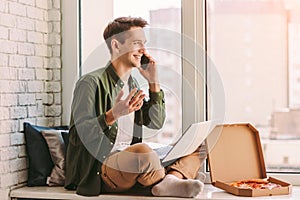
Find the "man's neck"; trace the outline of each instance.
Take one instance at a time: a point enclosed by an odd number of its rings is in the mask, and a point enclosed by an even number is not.
[[[128,79],[131,73],[132,69],[132,67],[128,66],[119,60],[117,59],[115,60],[111,60],[112,65],[117,74],[120,78],[122,80],[126,82],[127,82]]]

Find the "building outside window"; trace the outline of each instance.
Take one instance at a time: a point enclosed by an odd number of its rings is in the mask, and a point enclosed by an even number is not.
[[[299,157],[300,149],[300,63],[299,55],[300,51],[300,1],[268,0],[257,1],[253,0],[208,0],[207,5],[207,44],[208,54],[215,64],[221,76],[225,90],[226,108],[226,122],[250,122],[259,130],[262,141],[267,171],[272,172],[300,172],[300,161]]]

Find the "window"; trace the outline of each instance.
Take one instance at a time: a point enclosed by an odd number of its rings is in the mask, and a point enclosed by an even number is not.
[[[300,149],[300,63],[299,55],[300,51],[300,1],[270,0],[208,0],[207,5],[207,50],[209,56],[215,64],[223,82],[226,102],[225,109],[225,121],[229,123],[236,122],[250,122],[259,130],[263,148],[267,172],[294,173],[300,173],[300,161],[299,157]]]
[[[166,102],[166,121],[163,127],[159,132],[143,127],[144,131],[144,141],[159,142],[167,144],[174,142],[181,134],[181,123],[182,125],[181,107],[181,41],[176,39],[180,38],[181,30],[181,0],[167,0],[163,1],[157,0],[152,0],[150,4],[140,0],[114,0],[113,12],[115,18],[123,16],[143,17],[149,24],[145,30],[147,37],[146,50],[153,56],[157,62],[159,74],[160,84],[161,88],[164,90]],[[134,76],[138,79],[142,89],[147,92],[148,88],[148,84],[140,75],[137,70],[133,71]]]
[[[204,121],[204,98],[203,87],[197,87],[197,81],[194,74],[195,70],[191,67],[189,61],[195,64],[196,56],[190,41],[195,45],[195,38],[202,34],[195,35],[195,8],[202,8],[203,0],[181,0],[161,1],[158,8],[151,8],[152,4],[145,0],[137,2],[140,5],[148,5],[149,8],[145,7],[140,11],[133,13],[128,6],[122,6],[124,2],[123,0],[119,6],[115,5],[118,0],[80,0],[62,4],[62,10],[64,17],[62,27],[62,31],[64,42],[62,45],[62,61],[65,65],[62,69],[63,91],[62,90],[63,108],[63,123],[68,123],[70,118],[70,108],[73,89],[76,81],[80,76],[89,72],[106,64],[110,56],[105,45],[102,35],[104,29],[108,22],[118,15],[140,15],[147,19],[151,18],[150,14],[144,14],[154,9],[161,9],[157,12],[152,12],[156,28],[163,27],[163,33],[169,32],[176,39],[168,40],[172,42],[170,46],[164,49],[175,49],[173,52],[169,51],[164,52],[158,55],[167,55],[169,59],[156,58],[161,60],[164,66],[168,65],[169,69],[160,74],[161,81],[165,81],[164,85],[170,92],[165,93],[167,97],[173,99],[175,106],[167,109],[171,111],[173,109],[178,112],[170,114],[168,119],[165,125],[171,127],[171,125],[176,123],[177,134],[166,132],[170,137],[163,142],[168,143],[177,139],[175,138],[192,123],[196,121]],[[159,22],[159,16],[166,11],[169,13],[171,18],[162,18],[163,21]],[[200,99],[201,114],[199,113],[195,106],[196,98]],[[170,78],[165,79],[170,71],[174,77],[179,75],[179,79],[173,79],[170,85]],[[186,44],[181,40],[182,34],[190,39]],[[161,40],[155,45],[168,45],[167,41]],[[116,14],[119,12],[117,7],[126,8],[122,13]],[[189,57],[188,61],[181,59],[177,59],[180,57]],[[195,98],[191,98],[191,93],[196,93]],[[170,65],[176,60],[179,62],[174,65]],[[157,0],[152,3],[157,6]],[[135,5],[131,6],[135,11]],[[180,23],[185,20],[187,23]],[[177,106],[179,101],[181,105]]]
[[[205,66],[206,60],[201,58],[195,51],[195,42],[207,49],[209,59],[213,61],[222,79],[226,95],[226,122],[246,121],[251,123],[259,129],[265,152],[265,159],[269,172],[282,172],[276,175],[280,176],[294,184],[299,184],[299,160],[295,156],[299,150],[299,117],[297,110],[299,106],[299,40],[300,31],[299,2],[294,0],[181,0],[181,29],[182,35],[193,40],[194,44],[180,40],[182,58],[189,57],[201,66]],[[79,72],[75,66],[79,68],[79,64],[75,62],[79,50],[72,45],[81,40],[81,58],[82,63],[88,58],[99,45],[103,43],[102,36],[103,29],[108,21],[117,16],[117,11],[114,7],[116,1],[108,0],[88,0],[86,1],[74,1],[62,4],[64,18],[63,23],[62,34],[66,33],[63,26],[71,26],[64,38],[62,57],[63,61],[62,75],[63,85],[63,122],[68,124],[69,116],[69,108],[75,81],[73,75],[78,77]],[[186,129],[189,124],[195,121],[202,121],[210,117],[211,107],[207,97],[205,84],[195,78],[195,73],[189,69],[189,64],[184,58],[181,65],[182,77],[190,81],[187,85],[192,85],[200,106],[199,110],[195,109],[195,102],[191,101],[190,94],[186,88],[186,84],[182,80],[181,91],[182,106],[181,113],[182,130]],[[81,15],[81,39],[76,36],[77,32],[75,24],[78,10]],[[91,71],[93,66],[87,66],[81,69],[82,74]],[[205,68],[200,70],[203,74],[208,73]],[[107,59],[101,59],[99,64],[105,63]],[[174,123],[172,118],[165,125]],[[279,124],[282,118],[288,122]],[[284,144],[284,151],[277,152],[282,148]],[[80,2],[81,6],[76,5]]]
[[[160,84],[165,93],[166,105],[166,121],[163,128],[158,132],[144,127],[144,141],[160,142],[168,144],[174,142],[181,134],[182,115],[181,112],[181,69],[181,42],[180,38],[181,34],[181,0],[164,0],[166,1],[154,0],[151,3],[139,0],[115,0],[108,4],[105,14],[99,12],[98,8],[107,4],[102,1],[88,0],[90,1],[81,1],[81,59],[82,57],[81,73],[85,74],[100,67],[103,67],[110,58],[106,45],[101,37],[104,29],[108,22],[118,17],[127,16],[141,17],[148,21],[149,25],[145,30],[147,37],[147,41],[146,48],[151,55],[156,59],[158,65]],[[137,70],[133,70],[134,77],[137,78],[142,89],[147,93],[148,91],[148,84],[141,76]]]

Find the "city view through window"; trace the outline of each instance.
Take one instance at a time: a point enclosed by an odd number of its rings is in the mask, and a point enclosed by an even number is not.
[[[159,142],[167,144],[175,142],[182,135],[182,114],[181,101],[182,97],[181,90],[181,56],[174,52],[181,52],[181,43],[180,39],[176,41],[172,38],[176,37],[180,38],[181,30],[181,0],[166,0],[162,1],[158,0],[153,0],[149,3],[145,4],[145,1],[135,0],[114,0],[114,18],[124,16],[142,17],[149,22],[149,33],[146,28],[146,33],[148,33],[147,40],[146,49],[157,62],[159,73],[160,84],[165,93],[166,107],[166,121],[163,128],[159,132],[144,127],[144,141],[153,142]],[[144,79],[140,78],[139,81],[141,83],[141,87],[146,93],[148,87],[147,83],[144,83]],[[165,46],[168,48],[162,49],[157,47],[160,46]],[[139,74],[138,72],[133,75],[138,78]],[[129,4],[135,6],[128,6]]]
[[[267,171],[272,172],[300,172],[300,161],[299,157],[300,151],[300,39],[300,2],[296,0],[287,1],[283,0],[208,0],[207,5],[207,40],[208,54],[215,64],[222,79],[225,91],[226,107],[225,113],[227,122],[250,122],[258,129],[261,137]]]

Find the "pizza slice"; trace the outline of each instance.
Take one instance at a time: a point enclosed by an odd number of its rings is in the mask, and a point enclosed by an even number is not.
[[[267,181],[269,180],[263,179],[251,179],[247,180],[237,181],[231,183],[230,185],[234,187],[240,188],[243,189],[272,189],[281,187],[281,185],[274,183]]]

